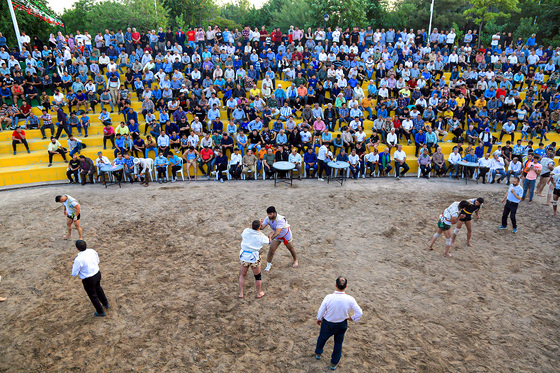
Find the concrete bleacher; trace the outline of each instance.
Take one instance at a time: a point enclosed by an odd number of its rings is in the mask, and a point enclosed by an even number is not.
[[[66,180],[67,163],[63,162],[60,155],[54,155],[52,167],[48,167],[48,160],[47,147],[50,140],[42,140],[42,136],[39,130],[25,130],[31,153],[26,153],[24,145],[18,145],[18,155],[13,155],[11,139],[12,130],[6,130],[0,133],[0,186],[4,186],[37,182],[44,182],[60,180]],[[88,146],[80,153],[94,160],[97,156],[97,152],[102,151],[109,159],[113,159],[113,152],[110,141],[105,151],[103,147],[102,125],[98,118],[100,109],[98,106],[96,113],[88,113],[92,123],[88,130],[90,137],[78,137]],[[407,163],[414,174],[417,170],[417,166],[414,145],[405,145],[407,141],[403,138],[403,148],[407,154]],[[139,115],[141,132],[145,127],[141,113],[141,103],[132,97],[132,107]],[[453,143],[444,142],[440,144],[443,154],[447,155],[452,152]],[[110,115],[114,127],[123,120],[123,116],[115,112]],[[364,124],[364,131],[370,136],[373,122],[365,119]],[[555,141],[560,144],[560,135],[551,132],[548,136],[550,142]],[[221,118],[225,128],[227,124],[226,111],[222,109]],[[66,141],[67,137],[60,137],[61,146],[67,147]],[[280,83],[286,88],[292,83],[278,80],[276,84]],[[40,117],[41,111],[35,106],[32,111]],[[338,123],[333,134],[334,138],[339,132]],[[367,82],[363,82],[363,88],[367,93]],[[46,129],[46,135],[50,138],[50,130]],[[522,136],[520,132],[516,134],[516,140]],[[379,151],[383,150],[385,145],[379,145]],[[77,136],[77,130],[73,129],[72,133]],[[499,138],[499,131],[493,135]],[[446,73],[446,79],[449,80],[449,73]],[[503,141],[510,140],[509,135]],[[448,139],[452,138],[453,134],[449,134]],[[190,113],[187,119],[192,120]],[[524,91],[520,94],[524,98]]]

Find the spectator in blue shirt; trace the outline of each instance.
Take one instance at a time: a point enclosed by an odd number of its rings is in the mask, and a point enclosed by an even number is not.
[[[415,154],[416,157],[418,157],[419,150],[426,144],[426,135],[424,134],[422,129],[420,128],[414,137],[416,149]]]
[[[179,171],[182,167],[182,161],[177,155],[170,153],[168,155],[168,160],[169,164],[171,167],[172,177],[171,182],[175,182],[176,181],[177,171]]]
[[[310,178],[308,177],[314,178],[318,168],[317,161],[317,155],[313,152],[313,148],[309,146],[307,153],[304,154],[304,157],[305,169],[307,177]],[[310,174],[310,170],[312,170],[311,175]]]
[[[118,134],[117,132],[115,142],[115,146],[114,155],[116,159],[117,155],[118,154],[124,154],[125,150],[124,139],[119,132]]]
[[[162,152],[160,151],[155,159],[154,164],[155,169],[156,167],[157,175],[158,180],[159,178],[159,183],[163,182],[167,183],[167,168],[169,164],[169,163],[168,159],[164,157]]]

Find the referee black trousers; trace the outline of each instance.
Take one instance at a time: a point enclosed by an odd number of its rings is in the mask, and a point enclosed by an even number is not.
[[[518,203],[510,202],[512,201],[507,200],[504,207],[502,218],[502,226],[505,227],[507,226],[507,222],[508,216],[509,216],[512,222],[512,224],[513,228],[517,228],[516,219],[516,214],[518,206]]]
[[[100,314],[104,313],[103,306],[108,306],[108,301],[102,288],[100,284],[101,278],[101,273],[97,271],[97,274],[82,280],[84,288],[96,310]]]
[[[341,358],[343,341],[344,341],[344,336],[347,329],[347,319],[339,323],[333,323],[323,320],[321,323],[320,333],[318,338],[316,347],[315,352],[318,355],[322,355],[324,346],[329,338],[334,335],[334,345],[333,352],[331,356],[331,364],[336,365],[338,364]]]

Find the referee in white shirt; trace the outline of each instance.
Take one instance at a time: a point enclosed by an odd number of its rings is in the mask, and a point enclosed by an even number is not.
[[[324,299],[319,309],[317,316],[317,324],[321,326],[316,348],[315,351],[316,359],[320,359],[323,352],[323,348],[328,339],[334,335],[334,348],[331,357],[331,370],[335,370],[341,358],[342,348],[345,333],[347,329],[347,320],[358,321],[362,315],[362,310],[353,297],[344,293],[347,286],[347,280],[343,277],[338,277],[336,281],[336,291],[332,294],[327,295]],[[349,310],[353,310],[354,314],[350,317],[348,315]]]
[[[72,276],[79,276],[82,280],[84,288],[96,310],[94,314],[96,316],[106,316],[104,308],[108,309],[110,305],[100,284],[101,278],[101,274],[99,270],[99,258],[97,252],[92,249],[87,249],[87,245],[85,241],[81,240],[76,240],[76,247],[79,252],[74,261],[72,272]]]

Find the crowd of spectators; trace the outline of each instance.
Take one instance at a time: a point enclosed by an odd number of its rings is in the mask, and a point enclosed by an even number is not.
[[[559,88],[560,48],[538,45],[535,34],[526,40],[514,40],[510,33],[493,34],[490,45],[479,46],[478,33],[468,30],[460,41],[454,30],[371,29],[301,29],[292,26],[286,33],[278,28],[230,30],[210,27],[181,30],[107,30],[93,34],[77,31],[75,35],[50,35],[48,40],[21,34],[22,50],[7,47],[5,37],[0,34],[0,127],[40,129],[45,140],[49,129],[52,137],[48,147],[50,167],[54,155],[79,154],[85,143],[72,135],[74,130],[87,137],[92,121],[103,123],[103,147],[110,143],[115,162],[134,165],[134,158],[147,159],[154,150],[154,167],[161,171],[159,180],[167,181],[167,167],[171,165],[172,179],[184,162],[189,179],[191,167],[209,177],[213,171],[223,181],[222,170],[234,178],[255,177],[255,169],[270,178],[273,174],[272,162],[283,160],[295,162],[301,175],[321,178],[330,173],[329,160],[349,161],[351,176],[388,175],[392,170],[397,178],[408,171],[407,156],[402,145],[413,145],[421,174],[429,178],[432,168],[437,176],[459,176],[458,159],[481,164],[478,176],[485,182],[489,170],[499,181],[516,172],[510,164],[526,163],[529,156],[553,159],[558,150],[555,143],[546,145],[550,131],[560,132],[560,95]],[[20,142],[28,148],[24,130],[18,129],[11,135],[15,155]],[[442,142],[456,143],[446,160],[440,146]],[[43,109],[39,117],[31,111],[34,102]],[[58,138],[68,135],[68,148],[62,146]],[[142,102],[138,113],[134,109],[133,100]],[[371,131],[364,121],[371,121]],[[76,162],[69,170],[76,171]]]

